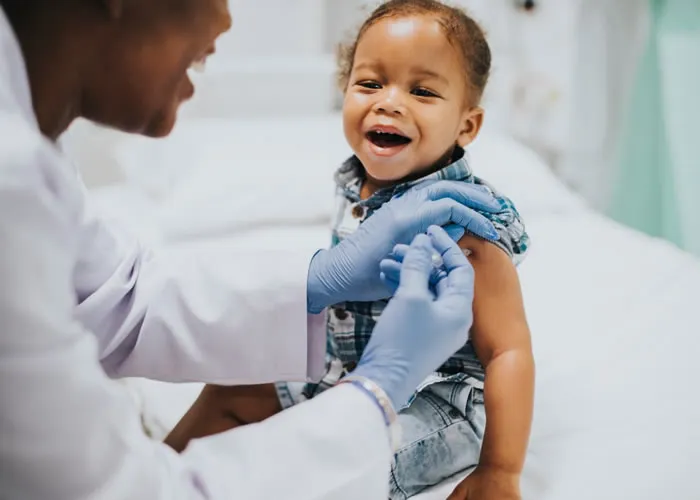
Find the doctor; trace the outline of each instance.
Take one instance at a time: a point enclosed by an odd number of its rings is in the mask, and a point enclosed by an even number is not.
[[[473,289],[473,270],[449,237],[459,237],[462,227],[491,239],[493,228],[469,206],[482,210],[497,209],[484,193],[464,185],[441,183],[415,190],[385,206],[344,245],[312,255],[294,255],[288,251],[236,254],[225,262],[194,262],[187,268],[170,269],[127,236],[118,234],[90,215],[78,176],[55,143],[75,118],[82,117],[123,130],[158,137],[171,132],[179,104],[194,93],[186,69],[213,52],[215,39],[231,25],[226,0],[0,0],[0,405],[0,499],[254,499],[386,498],[396,406],[406,401],[416,386],[466,340]],[[251,384],[282,380],[304,380],[321,372],[325,348],[324,309],[332,303],[388,296],[395,293],[354,376],[322,396],[264,422],[193,442],[181,455],[146,437],[125,393],[112,377],[140,376],[169,381],[196,381],[223,384]],[[430,287],[431,254],[442,253],[446,276]],[[413,242],[403,264],[387,259],[395,245]],[[447,226],[451,235],[436,227],[424,236],[431,224]]]

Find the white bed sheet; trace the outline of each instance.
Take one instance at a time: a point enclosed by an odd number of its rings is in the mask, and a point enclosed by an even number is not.
[[[700,378],[700,329],[697,310],[700,300],[700,262],[665,243],[625,229],[587,209],[579,199],[562,187],[532,153],[508,139],[486,134],[473,149],[476,171],[513,197],[525,217],[533,242],[532,252],[520,269],[538,369],[535,419],[523,482],[525,500],[643,499],[700,499],[700,489],[694,479],[695,464],[700,464],[700,404],[695,396]],[[308,181],[333,168],[325,163],[342,149],[335,132],[328,133],[330,122],[309,121],[302,124],[276,122],[243,129],[240,124],[207,122],[183,128],[169,143],[139,145],[123,153],[131,170],[130,185],[100,191],[95,196],[102,209],[136,228],[138,232],[174,259],[194,253],[205,259],[211,253],[223,255],[233,247],[296,246],[316,248],[328,242],[326,202],[308,203],[320,199],[333,185],[319,181],[296,184],[305,195],[287,194],[285,177],[282,168],[294,169],[302,166],[286,160],[277,171],[261,170],[272,146],[261,150],[263,129],[288,138],[277,142],[274,151],[290,151],[290,140],[305,157],[317,148],[320,161],[305,161]],[[138,381],[147,417],[165,429],[174,424],[197,394],[198,385],[174,386]],[[133,173],[144,160],[176,171],[166,186],[146,182]],[[418,497],[423,500],[446,499],[454,480]],[[255,214],[249,206],[263,202],[274,208]],[[263,171],[267,190],[251,192]],[[246,193],[236,187],[236,173],[245,178]],[[120,199],[140,208],[129,213]],[[228,164],[240,170],[221,174]],[[298,130],[315,138],[305,141]]]

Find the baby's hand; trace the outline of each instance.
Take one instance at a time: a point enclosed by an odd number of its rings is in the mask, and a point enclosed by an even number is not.
[[[508,472],[495,468],[485,467],[479,466],[461,483],[457,487],[449,497],[448,500],[521,500],[520,487],[520,475],[515,473]]]

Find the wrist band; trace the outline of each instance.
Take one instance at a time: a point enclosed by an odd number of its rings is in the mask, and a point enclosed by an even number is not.
[[[338,385],[345,383],[351,384],[357,387],[368,395],[382,412],[384,420],[389,432],[390,444],[393,452],[397,451],[400,444],[401,434],[401,429],[398,421],[397,414],[391,402],[386,394],[376,383],[369,379],[361,376],[349,375],[339,381]]]

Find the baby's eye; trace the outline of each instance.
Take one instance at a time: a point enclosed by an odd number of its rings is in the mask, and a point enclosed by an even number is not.
[[[378,83],[374,81],[361,81],[356,84],[359,86],[369,89],[377,90],[381,89],[381,85]]]
[[[439,96],[435,93],[425,88],[419,87],[412,90],[412,94],[417,96],[420,97],[437,97]]]

